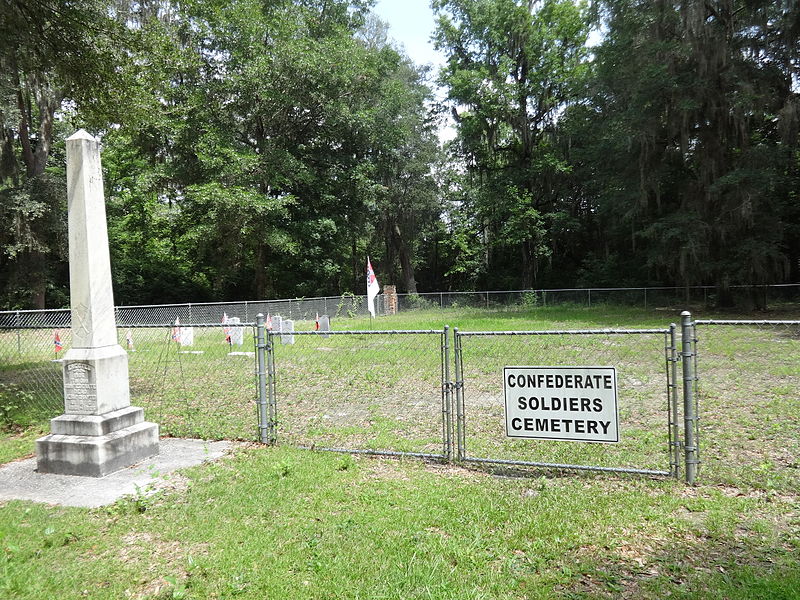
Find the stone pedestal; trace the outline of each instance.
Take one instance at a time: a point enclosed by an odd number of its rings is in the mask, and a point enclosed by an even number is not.
[[[65,414],[51,420],[51,434],[37,440],[37,467],[39,472],[101,477],[158,453],[158,425],[144,421],[143,409],[130,406],[127,354],[119,345],[99,348],[72,348],[65,354],[63,368]]]
[[[101,477],[158,453],[158,425],[144,421],[143,409],[130,406],[128,379],[128,355],[119,345],[99,348],[72,348],[65,354],[63,368],[65,414],[51,420],[51,434],[37,440],[37,470],[42,473],[49,473]]]
[[[127,467],[148,457],[158,454],[158,425],[144,421],[143,410],[138,407],[127,407],[101,415],[64,414],[51,420],[51,434],[37,440],[37,470],[41,473],[101,477]]]
[[[88,415],[99,415],[130,406],[129,386],[128,355],[120,345],[99,348],[73,348],[67,351],[63,360],[63,373],[65,408],[65,414]]]

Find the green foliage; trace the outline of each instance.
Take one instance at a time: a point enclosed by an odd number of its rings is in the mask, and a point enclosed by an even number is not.
[[[115,296],[120,304],[313,296],[363,289],[363,258],[370,253],[382,284],[395,284],[401,292],[448,289],[520,289],[583,285],[716,284],[720,301],[730,298],[730,285],[797,281],[800,265],[799,153],[800,105],[797,90],[796,8],[765,0],[713,2],[458,0],[436,0],[436,43],[448,61],[437,77],[447,94],[445,102],[434,102],[430,74],[394,48],[366,0],[128,2],[47,0],[31,3],[9,0],[0,31],[0,305],[23,308],[65,305],[68,301],[65,232],[64,138],[82,125],[102,139]],[[435,135],[444,110],[452,112],[457,132],[444,157]],[[593,27],[599,43],[585,45]]]
[[[522,307],[526,309],[536,308],[540,305],[539,294],[536,292],[531,291],[527,291],[522,294],[521,301]]]
[[[542,263],[551,255],[554,242],[547,215],[573,209],[560,194],[561,182],[571,169],[553,136],[559,112],[579,99],[578,93],[586,72],[586,37],[588,32],[583,5],[559,0],[548,0],[531,9],[530,3],[511,0],[442,0],[433,4],[440,16],[436,37],[437,45],[449,58],[440,80],[448,87],[449,99],[456,113],[459,136],[453,151],[469,166],[472,176],[464,185],[475,190],[461,200],[474,222],[467,225],[468,230],[479,232],[484,245],[495,252],[486,256],[485,272],[493,272],[495,264],[506,263],[512,254],[521,257],[521,273],[515,278],[524,287],[530,287],[538,277]],[[463,272],[466,267],[457,265],[451,273]]]
[[[622,242],[624,229],[628,229],[629,248],[636,248],[653,274],[686,284],[714,282],[723,290],[730,284],[780,281],[786,276],[790,256],[795,254],[784,235],[797,137],[797,103],[790,76],[788,39],[766,34],[767,22],[783,28],[796,16],[796,9],[785,11],[771,2],[658,3],[628,2],[599,3],[600,13],[609,33],[597,50],[597,74],[592,101],[596,111],[584,136],[599,129],[605,134],[586,143],[587,158],[595,161],[602,197],[603,227]]]
[[[405,297],[403,307],[404,309],[413,310],[424,310],[438,307],[438,305],[433,301],[417,294],[412,294]]]
[[[20,408],[24,406],[32,400],[32,395],[28,392],[24,391],[14,384],[0,382],[0,430],[6,429],[15,423],[15,417]]]
[[[350,292],[344,292],[341,296],[339,303],[337,305],[335,316],[338,317],[346,316],[350,318],[356,317],[359,313],[364,301],[364,297],[359,295],[357,296]]]

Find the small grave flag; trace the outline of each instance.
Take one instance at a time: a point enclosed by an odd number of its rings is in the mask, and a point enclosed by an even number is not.
[[[316,313],[315,322],[315,331],[319,331],[320,327],[319,313]]]
[[[135,350],[133,340],[132,331],[129,327],[126,332],[126,337],[125,335],[127,350],[131,352],[135,352]]]
[[[372,317],[375,317],[375,311],[374,300],[380,290],[380,287],[371,264],[369,257],[367,258],[367,270],[366,274],[367,286],[367,296],[368,300],[367,307]]]
[[[59,330],[54,330],[54,349],[56,354],[62,350],[63,350],[63,345],[60,337],[60,333]]]
[[[225,338],[225,342],[231,345],[231,329],[228,325],[228,316],[224,311],[222,321],[223,327],[223,331]]]
[[[272,321],[270,313],[268,313],[265,324],[267,330],[272,331],[273,327]]]
[[[177,316],[173,327],[171,336],[172,340],[176,341],[176,342],[180,343],[180,339],[181,335],[180,328],[179,319]]]

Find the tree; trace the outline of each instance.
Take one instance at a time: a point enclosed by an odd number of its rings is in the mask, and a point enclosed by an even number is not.
[[[131,70],[134,90],[151,90],[149,105],[146,94],[137,94],[134,105],[143,104],[104,137],[108,154],[116,157],[110,200],[125,227],[112,228],[119,254],[117,280],[144,284],[144,273],[167,272],[182,282],[176,289],[230,299],[328,293],[359,289],[363,279],[363,259],[375,222],[388,241],[390,263],[397,257],[412,286],[415,244],[421,220],[433,218],[419,206],[433,202],[428,165],[420,155],[432,152],[433,135],[424,104],[429,92],[414,69],[386,43],[375,23],[364,30],[365,3],[339,2],[269,2],[242,0],[234,3],[190,2],[148,12],[145,18],[123,17],[134,24],[144,50],[134,53]],[[170,236],[169,245],[147,237],[153,234]],[[135,177],[129,165],[147,176]],[[143,295],[123,286],[134,297]]]
[[[559,117],[566,107],[579,100],[580,85],[585,69],[587,26],[582,5],[560,0],[548,0],[538,3],[509,0],[439,0],[433,4],[440,16],[436,36],[437,46],[449,56],[442,76],[458,127],[457,151],[464,160],[472,177],[470,184],[478,190],[474,205],[475,217],[488,245],[487,260],[499,264],[515,263],[510,252],[517,253],[522,272],[511,285],[532,286],[537,277],[542,261],[552,255],[551,235],[554,221],[561,212],[559,182],[569,169],[559,152],[555,137]]]
[[[724,299],[731,284],[756,284],[782,280],[788,270],[786,228],[790,220],[790,177],[797,153],[798,96],[792,89],[797,77],[797,11],[772,2],[722,0],[709,2],[602,2],[600,13],[608,29],[607,38],[597,51],[598,77],[593,102],[596,108],[594,123],[602,130],[602,142],[595,150],[603,183],[602,210],[613,229],[627,229],[630,244],[662,278],[689,284],[714,282]]]
[[[407,60],[388,48],[385,53],[396,65],[384,80],[374,116],[374,139],[371,159],[374,163],[374,173],[379,185],[376,195],[376,213],[385,246],[385,264],[391,281],[397,281],[396,268],[397,263],[402,279],[402,291],[413,294],[418,293],[415,271],[419,246],[423,239],[438,223],[441,213],[437,186],[433,170],[438,160],[439,147],[434,127],[435,123],[425,104],[431,100],[431,91],[423,81],[424,73],[419,71]]]
[[[121,31],[107,15],[105,4],[99,0],[76,3],[65,0],[41,0],[37,2],[18,0],[1,0],[0,6],[0,159],[0,269],[4,274],[2,283],[6,300],[10,305],[41,308],[45,306],[47,289],[58,272],[63,270],[59,231],[63,229],[64,177],[62,153],[58,165],[48,168],[56,143],[56,112],[67,102],[77,105],[94,104],[94,110],[106,109],[104,90],[112,89],[117,81],[115,46]]]

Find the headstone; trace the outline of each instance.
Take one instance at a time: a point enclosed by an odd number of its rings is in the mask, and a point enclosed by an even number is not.
[[[179,340],[180,346],[192,346],[194,339],[194,331],[193,327],[180,327],[180,333]]]
[[[318,332],[330,332],[330,320],[328,315],[323,315],[318,318],[319,327]],[[321,337],[325,338],[329,338],[331,336],[327,333],[321,333]]]
[[[244,342],[244,327],[235,326],[241,323],[240,318],[236,317],[229,317],[227,321],[230,327],[230,333],[231,345],[237,345],[242,346]]]
[[[68,228],[72,332],[72,345],[62,360],[65,404],[65,413],[51,420],[51,434],[37,440],[37,468],[39,472],[100,477],[131,465],[158,452],[158,425],[144,421],[143,409],[130,405],[127,352],[117,343],[105,208],[98,142],[85,131],[81,130],[67,139]]]
[[[293,320],[287,319],[283,319],[281,326],[281,343],[285,345],[288,344],[294,344],[295,342],[293,333],[294,331],[294,324]]]
[[[280,315],[276,315],[271,317],[272,327],[271,331],[275,333],[280,333],[282,330],[282,324],[283,320]]]

